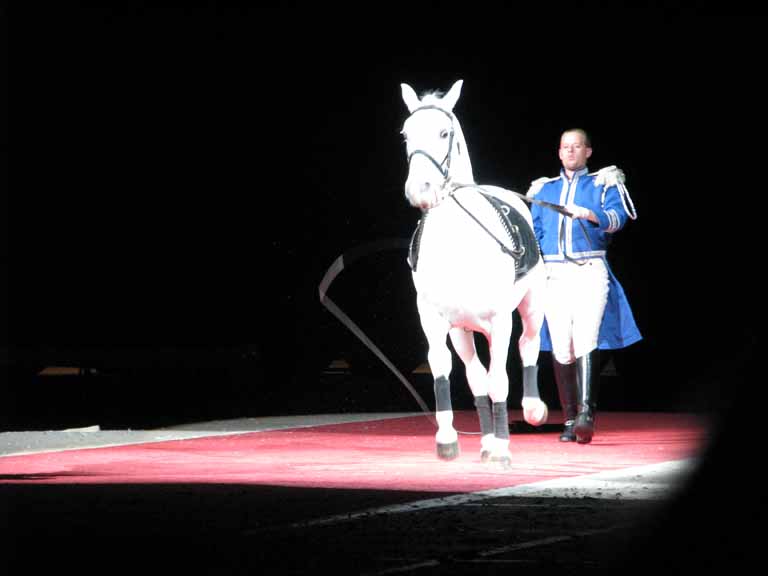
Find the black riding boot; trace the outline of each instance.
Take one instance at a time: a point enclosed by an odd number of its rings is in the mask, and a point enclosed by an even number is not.
[[[577,413],[578,394],[577,385],[577,367],[575,363],[567,364],[560,364],[553,356],[552,359],[554,376],[557,386],[559,398],[564,417],[564,429],[560,437],[560,441],[567,442],[576,441],[576,435],[574,431],[574,425]]]
[[[579,408],[574,427],[577,443],[590,443],[594,434],[594,424],[597,400],[599,389],[599,350],[596,349],[576,360],[577,369],[578,397]]]

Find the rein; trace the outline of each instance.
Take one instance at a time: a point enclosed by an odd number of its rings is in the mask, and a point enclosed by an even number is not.
[[[318,288],[321,304],[357,337],[399,380],[415,400],[424,414],[434,426],[438,425],[427,404],[407,379],[376,345],[367,336],[359,326],[336,305],[327,293],[332,283],[341,272],[355,261],[372,253],[396,249],[408,249],[410,242],[406,239],[383,239],[350,249],[338,257],[327,270]],[[511,251],[497,238],[470,212],[456,199],[453,193],[460,188],[475,188],[483,191],[482,186],[474,185],[454,184],[450,194],[453,199],[489,234],[496,240],[504,251],[515,258],[515,251]],[[566,209],[559,205],[529,198],[519,193],[510,191],[524,200],[546,206],[565,215],[571,215]],[[458,430],[457,433],[464,435],[477,435],[480,433]]]
[[[475,222],[499,244],[502,250],[514,258],[519,258],[525,250],[519,253],[511,251],[489,230],[465,207],[457,200],[454,194],[457,190],[464,188],[475,188],[484,191],[483,187],[475,184],[461,184],[457,183],[452,185],[449,195]],[[537,204],[557,212],[565,216],[573,218],[573,214],[561,205],[532,198],[520,193],[509,190],[508,191],[529,204]],[[585,226],[581,219],[577,220],[591,250],[592,245]],[[563,246],[563,253],[566,259],[579,265],[583,265],[584,262],[568,257]],[[444,186],[449,181],[445,181]],[[563,219],[563,226],[565,222]]]
[[[456,189],[449,194],[449,195],[460,208],[466,213],[490,236],[494,239],[504,253],[512,257],[517,260],[522,257],[525,252],[525,246],[520,246],[518,250],[511,250],[491,231],[470,211],[459,201],[453,193]]]
[[[423,155],[431,162],[444,178],[442,189],[449,185],[450,179],[450,169],[454,135],[454,118],[453,114],[436,105],[424,105],[412,111],[411,116],[422,110],[436,110],[446,115],[451,123],[448,147],[445,157],[440,163],[429,153],[421,149],[416,149],[408,155],[408,165],[415,155]],[[474,188],[485,191],[480,185],[472,184],[450,183],[451,188],[448,195],[487,233],[496,241],[504,252],[515,258],[520,258],[523,252],[511,251],[463,205],[456,198],[454,194],[460,188]],[[555,211],[565,216],[573,218],[573,214],[561,205],[532,198],[520,193],[507,190],[529,204],[536,204]],[[581,219],[577,219],[578,223],[591,250],[592,245],[585,226]],[[580,265],[584,263],[567,256],[564,245],[563,252],[566,259]]]
[[[340,273],[353,262],[371,253],[395,249],[409,248],[410,242],[405,239],[385,239],[366,244],[349,250],[338,257],[327,270],[319,286],[320,302],[366,346],[398,379],[413,397],[427,418],[437,427],[436,419],[426,403],[404,376],[373,342],[365,334],[332,300],[327,294],[331,284]],[[435,166],[444,178],[443,188],[450,186],[449,195],[478,225],[496,241],[504,252],[516,259],[521,258],[526,249],[521,245],[519,250],[511,250],[500,240],[473,214],[459,202],[454,193],[461,188],[473,188],[483,191],[481,185],[450,183],[450,169],[454,135],[454,116],[449,112],[437,106],[427,105],[415,109],[412,114],[422,110],[432,109],[440,111],[450,119],[451,123],[447,153],[440,163],[425,150],[417,149],[411,152],[408,157],[408,165],[415,155],[423,155]],[[530,204],[537,204],[569,217],[574,216],[566,208],[560,205],[528,197],[517,192],[508,191]],[[479,432],[469,432],[456,429],[459,434],[470,435],[479,435]],[[579,220],[583,232],[590,243],[584,224]]]
[[[405,377],[372,341],[366,335],[332,300],[327,294],[331,284],[340,273],[354,261],[371,253],[395,249],[408,248],[409,242],[404,239],[384,239],[366,244],[349,250],[338,257],[327,270],[319,286],[320,302],[343,324],[398,378],[415,400],[428,419],[437,427],[437,423],[427,404]]]
[[[562,205],[539,200],[535,198],[530,198],[523,194],[508,189],[507,191],[523,200],[527,203],[537,204],[555,211],[569,217],[574,215]],[[461,188],[475,188],[483,190],[482,186],[475,184],[468,184],[454,183],[452,186],[451,194],[452,193]]]
[[[354,334],[398,379],[413,397],[429,421],[437,428],[437,420],[427,404],[405,377],[373,342],[366,335],[332,300],[327,294],[331,284],[340,273],[354,261],[371,253],[395,249],[409,248],[409,241],[405,239],[394,238],[371,242],[351,249],[339,256],[327,270],[318,288],[321,304]],[[458,434],[467,435],[480,435],[480,432],[464,431],[456,428]]]

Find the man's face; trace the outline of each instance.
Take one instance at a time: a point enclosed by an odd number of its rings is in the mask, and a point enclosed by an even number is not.
[[[592,149],[586,145],[583,135],[578,132],[565,132],[561,138],[559,152],[559,157],[565,170],[576,171],[584,168],[588,159],[592,153]]]

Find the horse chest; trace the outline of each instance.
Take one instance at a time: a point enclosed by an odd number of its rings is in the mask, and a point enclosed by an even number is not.
[[[415,236],[417,253],[412,249],[412,264],[416,264],[413,276],[415,286],[418,293],[439,308],[453,311],[450,315],[483,315],[484,311],[493,309],[509,299],[509,292],[515,281],[515,265],[513,259],[504,254],[492,238],[463,214],[449,206],[442,206],[427,213],[422,223],[423,227]]]

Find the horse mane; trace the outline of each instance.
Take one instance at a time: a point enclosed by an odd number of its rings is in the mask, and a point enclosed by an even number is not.
[[[433,90],[431,91],[427,91],[423,93],[420,98],[422,104],[427,105],[432,105],[439,104],[446,92],[439,90]]]

